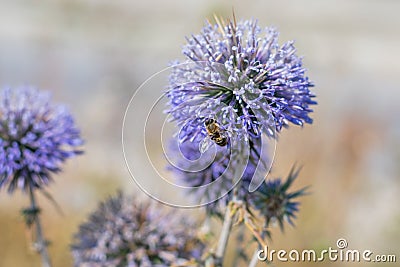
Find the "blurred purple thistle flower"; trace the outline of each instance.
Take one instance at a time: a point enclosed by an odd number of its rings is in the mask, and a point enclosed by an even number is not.
[[[79,231],[75,236],[75,240],[72,246],[72,252],[76,266],[104,267],[113,266],[145,267],[150,266],[158,267],[175,266],[201,266],[193,263],[200,259],[203,252],[204,246],[197,237],[196,232],[197,224],[189,218],[185,218],[176,213],[168,213],[147,203],[139,203],[134,199],[125,196],[120,192],[116,197],[111,198],[100,204],[99,208],[89,216],[89,220],[81,225]],[[184,265],[189,261],[194,265]]]
[[[230,22],[225,26],[218,20],[216,25],[206,24],[199,35],[193,35],[188,39],[183,51],[188,59],[185,64],[174,63],[167,94],[170,100],[168,111],[181,128],[179,139],[183,142],[205,132],[204,123],[207,118],[213,118],[233,135],[239,138],[259,137],[263,132],[269,136],[275,136],[275,130],[279,132],[284,127],[288,126],[290,122],[297,125],[313,122],[309,115],[312,110],[309,106],[317,103],[311,99],[315,96],[309,89],[313,85],[305,75],[305,69],[302,65],[302,59],[295,54],[294,42],[290,41],[281,46],[277,44],[278,32],[272,28],[261,29],[255,20],[242,21],[238,23]]]
[[[235,154],[244,152],[242,151],[235,151],[228,146],[222,147],[214,144],[214,151],[210,148],[207,152],[201,153],[198,148],[199,140],[205,137],[200,134],[193,142],[187,141],[182,143],[177,147],[171,146],[172,155],[177,155],[174,165],[168,167],[176,176],[176,182],[180,185],[192,188],[190,196],[199,203],[208,203],[207,210],[213,213],[218,213],[219,209],[224,207],[232,199],[233,193],[233,189],[237,188],[236,192],[239,199],[246,201],[249,195],[249,186],[254,176],[264,178],[267,172],[267,163],[269,159],[262,153],[261,138],[250,139],[248,143],[249,151],[247,159],[242,159]],[[239,176],[237,169],[241,163],[243,167],[243,173]],[[247,163],[242,161],[247,160]]]
[[[51,173],[58,173],[61,169],[61,165],[65,160],[83,152],[79,148],[83,142],[80,137],[80,132],[75,126],[73,118],[64,106],[50,104],[50,94],[41,92],[31,87],[20,87],[15,89],[7,88],[0,91],[0,189],[4,187],[8,186],[8,192],[12,193],[17,188],[27,191],[30,188],[41,188],[46,185],[51,181]]]

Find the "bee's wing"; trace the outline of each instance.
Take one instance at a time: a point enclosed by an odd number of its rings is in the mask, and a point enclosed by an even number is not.
[[[233,136],[233,134],[232,130],[226,129],[228,128],[221,127],[220,130],[221,135],[223,135],[225,137],[229,138]]]
[[[200,142],[199,146],[199,150],[202,154],[208,150],[213,144],[214,143],[209,136],[207,136]]]

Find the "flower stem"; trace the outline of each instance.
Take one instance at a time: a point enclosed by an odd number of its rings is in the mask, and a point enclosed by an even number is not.
[[[237,202],[237,186],[233,191],[233,195],[232,199],[226,208],[223,225],[221,231],[220,237],[218,243],[217,249],[215,255],[215,266],[218,267],[222,267],[223,265],[224,257],[228,241],[231,231],[233,223],[233,217],[231,213],[231,209],[232,205],[229,205],[236,202]]]
[[[222,266],[225,253],[232,226],[232,221],[231,210],[229,206],[226,209],[224,220],[221,232],[215,256],[216,256],[216,266]]]
[[[34,218],[34,222],[36,229],[36,244],[38,253],[40,253],[42,260],[42,266],[45,267],[51,267],[51,264],[49,254],[48,254],[46,241],[44,238],[41,224],[40,219],[38,213],[35,213]],[[30,185],[29,190],[31,209],[33,210],[37,210],[38,208],[36,204],[36,198],[35,200],[34,190],[32,186],[31,187]]]
[[[248,267],[256,267],[256,266],[258,262],[258,250],[256,250],[253,255]]]
[[[250,262],[248,267],[256,267],[257,264],[259,260],[258,259],[258,251],[260,251],[256,249]],[[264,239],[265,237],[265,231],[263,231],[261,235],[261,238]],[[265,224],[264,226],[265,230],[268,226],[268,224]],[[262,249],[261,244],[260,246],[259,244],[258,249]]]

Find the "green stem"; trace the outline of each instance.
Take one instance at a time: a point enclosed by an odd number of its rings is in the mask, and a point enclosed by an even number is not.
[[[36,229],[36,244],[38,253],[40,253],[42,260],[42,266],[45,267],[51,267],[51,263],[47,248],[46,240],[44,238],[41,224],[40,219],[38,214],[37,212],[34,216],[34,222]],[[33,186],[31,185],[29,188],[29,192],[31,208],[33,210],[37,210],[38,208],[36,204],[36,200],[35,198]]]
[[[227,245],[231,230],[233,219],[232,221],[231,211],[229,207],[229,205],[226,209],[223,225],[221,230],[221,234],[219,240],[215,256],[216,256],[215,266],[222,266],[225,253]]]
[[[237,189],[240,184],[238,184],[233,191],[233,195],[232,200],[231,200],[226,208],[223,224],[221,231],[220,237],[218,243],[217,249],[215,255],[215,266],[218,267],[222,267],[223,265],[224,258],[226,249],[231,231],[233,222],[233,217],[231,213],[231,206],[230,204],[237,202]]]
[[[258,262],[258,250],[256,250],[253,255],[249,265],[249,267],[256,267],[256,266]]]

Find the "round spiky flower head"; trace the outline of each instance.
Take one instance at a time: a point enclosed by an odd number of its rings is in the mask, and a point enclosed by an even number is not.
[[[49,183],[51,179],[50,175],[60,171],[61,165],[66,159],[81,153],[78,147],[83,143],[80,137],[80,132],[75,126],[73,118],[64,106],[50,104],[50,94],[29,87],[21,87],[13,89],[7,88],[0,91],[0,188],[8,186],[8,190],[11,194],[17,187],[23,190],[30,188],[41,188]]]
[[[309,90],[313,85],[306,76],[301,58],[297,56],[293,41],[289,41],[281,46],[277,43],[278,33],[274,28],[261,29],[255,20],[235,21],[225,24],[217,18],[217,25],[206,24],[199,35],[192,35],[187,41],[183,51],[188,60],[184,64],[177,62],[174,65],[167,94],[170,100],[170,107],[168,111],[181,128],[180,139],[184,140],[192,138],[204,130],[204,123],[208,118],[212,118],[219,122],[231,135],[246,139],[250,137],[258,137],[263,133],[272,136],[284,126],[288,126],[289,122],[298,125],[313,122],[308,113],[312,112],[309,106],[317,103],[311,99],[315,96]]]
[[[195,230],[197,225],[190,219],[184,218],[177,213],[168,213],[147,203],[140,203],[120,193],[115,197],[109,199],[100,205],[98,209],[90,215],[89,220],[80,226],[80,230],[75,236],[72,252],[76,266],[100,267],[117,266],[142,267],[191,266],[200,266],[198,261],[201,257],[204,247],[196,235]]]
[[[251,206],[258,210],[265,220],[267,226],[274,222],[278,222],[282,232],[284,228],[284,222],[286,221],[293,225],[293,219],[297,217],[295,213],[298,211],[299,202],[294,200],[298,197],[306,194],[306,188],[291,192],[288,190],[297,177],[300,170],[297,170],[293,167],[287,178],[284,182],[280,179],[268,180],[261,185],[250,197],[250,202]]]

